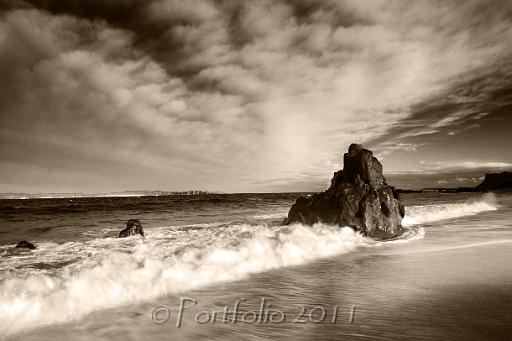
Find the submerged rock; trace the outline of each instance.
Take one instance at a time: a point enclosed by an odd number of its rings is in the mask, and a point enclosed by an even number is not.
[[[122,238],[137,235],[137,234],[142,236],[143,238],[144,236],[144,232],[143,227],[139,220],[135,219],[129,219],[127,223],[127,227],[120,232],[119,234],[119,238]]]
[[[36,249],[36,246],[30,242],[25,240],[18,242],[15,248],[23,248],[32,249],[30,250]]]
[[[405,213],[404,207],[400,202],[398,193],[393,187],[388,185],[384,177],[381,163],[374,157],[372,152],[357,144],[352,144],[344,155],[344,169],[334,173],[330,187],[325,191],[309,197],[299,197],[288,213],[288,223],[297,222],[310,225],[320,222],[327,224],[352,227],[367,236],[379,239],[384,239],[398,236],[406,230],[400,225]]]
[[[512,188],[512,172],[509,171],[505,171],[500,173],[486,173],[485,176],[484,181],[479,185],[476,188],[480,190],[494,190],[499,189]]]

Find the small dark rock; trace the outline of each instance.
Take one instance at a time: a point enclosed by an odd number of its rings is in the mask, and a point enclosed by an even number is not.
[[[119,238],[122,238],[137,235],[137,234],[142,236],[143,238],[144,236],[144,232],[143,227],[139,220],[134,219],[130,219],[127,223],[127,227],[120,232],[119,234]]]
[[[15,248],[23,248],[32,249],[30,250],[36,249],[36,246],[31,243],[31,242],[24,240],[19,242],[18,242]]]

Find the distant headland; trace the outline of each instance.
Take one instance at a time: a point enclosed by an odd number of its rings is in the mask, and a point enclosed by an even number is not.
[[[449,188],[441,187],[425,188],[417,190],[407,189],[397,189],[397,192],[402,193],[421,193],[430,192],[449,193],[472,192],[483,192],[495,190],[505,190],[509,189],[512,190],[512,171],[503,171],[505,172],[493,173],[486,173],[483,182],[478,185],[474,187],[463,187]]]

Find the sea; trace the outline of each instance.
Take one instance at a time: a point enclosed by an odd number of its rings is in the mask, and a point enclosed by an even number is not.
[[[350,228],[318,224],[311,226],[281,224],[292,204],[301,193],[243,194],[215,194],[74,198],[16,199],[0,200],[0,339],[16,340],[254,340],[511,340],[512,333],[512,193],[432,193],[401,193],[407,212],[402,224],[409,229],[401,238],[384,241],[368,239]],[[146,237],[116,238],[129,219],[139,219],[144,228]],[[13,248],[20,240],[28,240],[38,247],[34,250]]]

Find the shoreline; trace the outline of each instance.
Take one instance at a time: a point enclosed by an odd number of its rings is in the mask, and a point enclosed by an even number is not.
[[[471,337],[503,339],[512,332],[512,312],[509,308],[512,301],[512,264],[498,261],[504,257],[512,256],[512,249],[507,245],[496,244],[427,252],[413,252],[393,253],[395,246],[388,245],[316,261],[306,265],[279,269],[252,275],[249,279],[205,288],[186,293],[183,297],[194,297],[200,304],[184,316],[182,328],[178,328],[172,323],[157,325],[151,322],[148,313],[155,304],[172,305],[179,301],[179,296],[171,295],[144,303],[130,305],[96,312],[79,321],[44,327],[20,335],[25,340],[49,340],[55,337],[65,337],[71,339],[85,338],[94,329],[97,340],[108,339],[122,340],[125,336],[160,338],[172,336],[175,340],[184,340],[194,337],[223,336],[228,335],[240,337],[245,332],[257,333],[270,329],[292,336],[298,329],[310,337],[325,337],[330,333],[351,340],[388,338],[410,340],[425,340],[441,337],[452,340],[464,340]],[[297,302],[339,305],[341,320],[335,324],[309,324],[298,326],[292,323],[272,325],[231,324],[197,324],[193,319],[193,312],[234,303],[237,298],[244,297],[252,309],[257,309],[262,296],[270,297],[270,305],[288,312],[293,312]],[[353,323],[346,323],[347,308],[355,305],[358,309]],[[109,323],[114,323],[118,334],[113,336]],[[286,287],[275,288],[270,283],[282,282]],[[405,249],[410,249],[414,245],[408,244]]]

